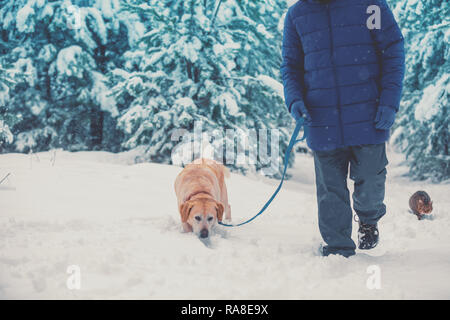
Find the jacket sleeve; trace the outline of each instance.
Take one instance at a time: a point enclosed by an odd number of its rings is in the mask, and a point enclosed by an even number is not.
[[[381,65],[381,88],[379,106],[389,106],[398,112],[401,97],[405,67],[404,39],[397,23],[396,22],[392,12],[389,8],[385,0],[379,0],[375,2],[379,5],[381,12],[381,29],[375,29],[371,30],[380,59]]]
[[[303,101],[304,83],[304,54],[299,36],[291,19],[290,11],[287,11],[285,19],[282,46],[282,60],[281,70],[283,82],[285,99],[286,105],[290,113],[292,104],[298,101]]]

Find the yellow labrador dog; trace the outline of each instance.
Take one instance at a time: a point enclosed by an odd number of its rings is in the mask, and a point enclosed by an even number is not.
[[[216,226],[218,221],[222,221],[224,213],[227,221],[231,221],[231,209],[228,200],[227,189],[225,183],[225,177],[229,177],[229,171],[225,166],[213,160],[205,159],[197,159],[183,169],[177,177],[175,183],[175,190],[178,202],[178,206],[184,231],[187,232],[193,232],[201,238],[206,238],[210,235],[212,228]]]

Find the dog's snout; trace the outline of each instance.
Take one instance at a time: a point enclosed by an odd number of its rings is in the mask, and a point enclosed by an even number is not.
[[[203,238],[207,238],[209,233],[207,229],[202,229],[200,232],[200,237]]]

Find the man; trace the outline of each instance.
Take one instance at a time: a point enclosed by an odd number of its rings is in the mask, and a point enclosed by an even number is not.
[[[359,249],[371,249],[378,244],[378,233],[377,222],[387,212],[384,203],[387,158],[385,148],[385,143],[399,107],[404,73],[404,52],[403,37],[385,0],[300,0],[288,10],[285,20],[283,40],[283,62],[281,68],[287,107],[295,120],[304,117],[308,136],[306,141],[314,154],[320,232],[326,245],[322,247],[322,255],[338,254],[348,257],[355,254],[356,245],[351,239],[352,221],[352,212],[347,184],[348,170],[354,183],[353,207],[359,219],[358,245]]]

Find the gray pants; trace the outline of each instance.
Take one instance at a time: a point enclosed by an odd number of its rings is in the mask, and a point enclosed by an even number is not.
[[[387,163],[385,142],[381,144],[353,146],[327,151],[314,151],[314,157],[319,218],[319,228],[323,239],[327,245],[323,249],[325,255],[338,253],[347,256],[354,255],[356,246],[351,238],[352,226],[352,212],[347,184],[348,169],[350,164],[350,178],[354,181],[353,206],[361,223],[374,224],[386,213],[386,207],[383,202],[385,194],[386,167]]]

